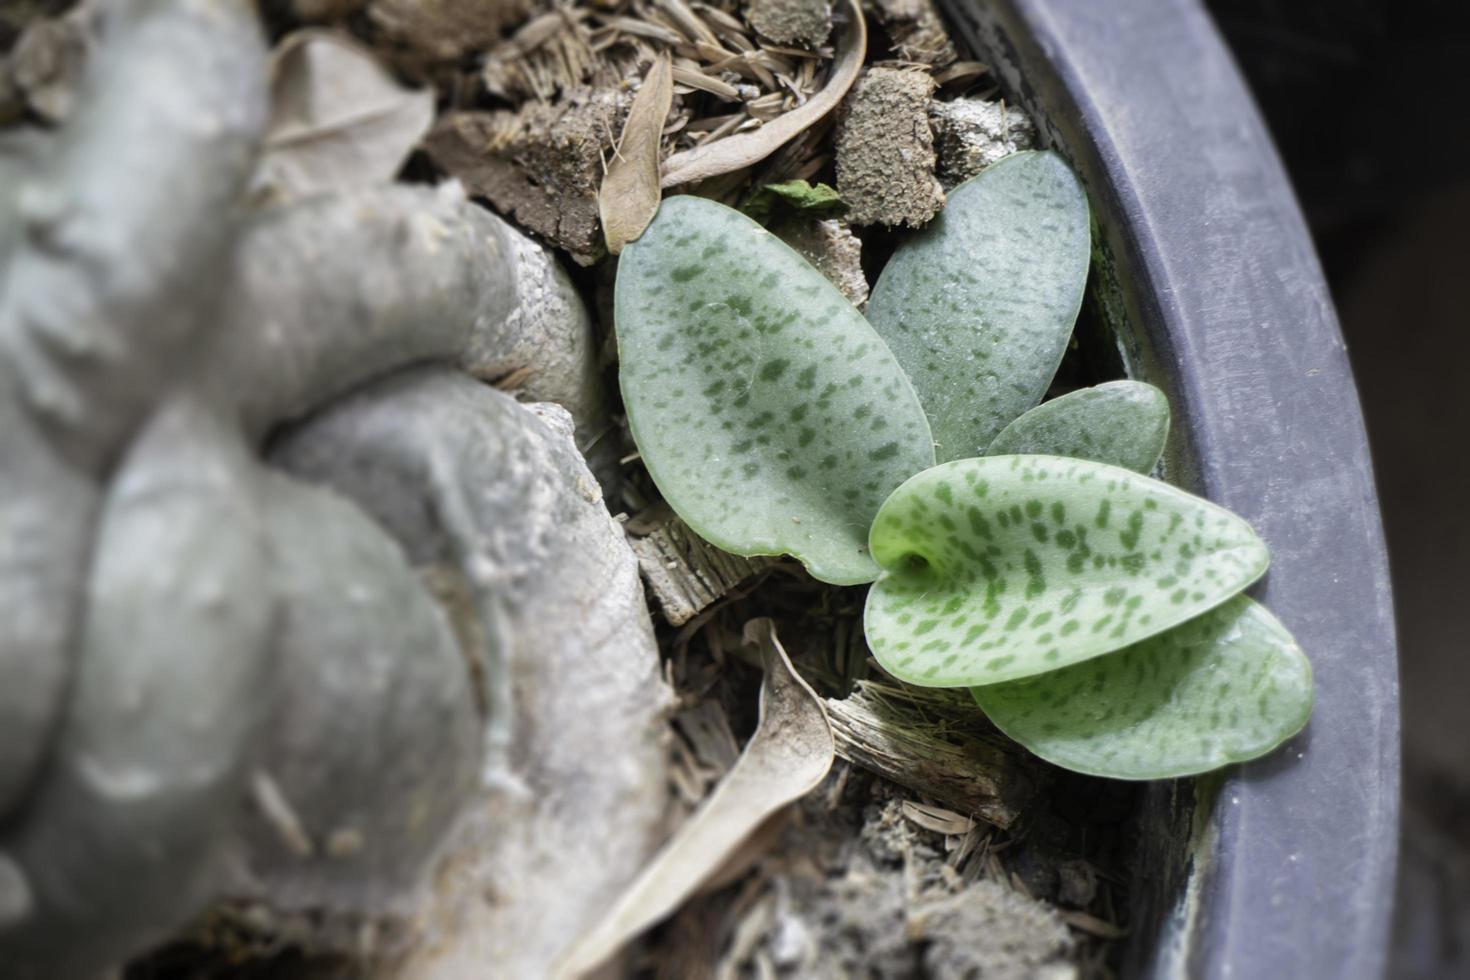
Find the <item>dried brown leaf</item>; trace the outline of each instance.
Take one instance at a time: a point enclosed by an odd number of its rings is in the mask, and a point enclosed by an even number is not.
[[[666,162],[662,185],[669,187],[692,182],[752,165],[768,156],[806,128],[821,119],[836,107],[858,76],[864,60],[867,38],[864,17],[857,0],[848,0],[848,16],[826,84],[803,105],[785,113],[758,129],[705,143],[673,155]]]
[[[658,4],[675,22],[681,30],[693,41],[703,41],[710,44],[717,44],[717,38],[705,23],[683,0],[655,0]]]
[[[619,31],[672,45],[680,44],[683,39],[679,34],[660,25],[626,16],[601,18],[601,23],[611,28],[615,28]]]
[[[976,826],[973,820],[946,808],[905,800],[902,804],[902,810],[906,819],[921,827],[942,834],[959,836],[969,834]]]
[[[411,90],[400,85],[367,49],[331,30],[307,29],[286,36],[273,53],[271,69],[271,118],[254,181],[257,193],[280,199],[324,191],[367,187],[391,181],[434,120],[434,96],[430,90]]]
[[[1114,940],[1122,938],[1128,934],[1128,930],[1118,925],[1111,923],[1085,912],[1074,910],[1064,910],[1058,914],[1069,926],[1103,939]]]
[[[768,618],[747,623],[745,642],[759,645],[766,668],[757,731],[729,774],[656,856],[593,930],[584,936],[561,961],[554,975],[563,978],[581,977],[608,959],[624,944],[672,912],[714,874],[771,815],[816,787],[830,770],[835,747],[822,702],[794,670]]]
[[[13,118],[27,106],[41,118],[53,124],[67,120],[74,110],[88,64],[92,59],[104,24],[105,4],[86,2],[55,18],[38,18],[28,23],[8,53],[0,56],[0,117]]]
[[[703,3],[697,3],[693,5],[702,16],[704,21],[708,24],[713,24],[717,30],[742,34],[746,32],[746,25],[730,14],[716,7]]]
[[[727,101],[739,101],[740,91],[727,82],[688,66],[677,65],[672,68],[672,74],[675,81],[683,85],[706,92]]]
[[[956,84],[969,84],[976,79],[989,73],[990,69],[986,64],[976,61],[958,61],[933,73],[933,77],[938,85],[945,86]]]
[[[661,197],[659,170],[662,130],[672,104],[673,87],[670,58],[665,54],[659,57],[650,68],[632,103],[618,145],[599,192],[599,210],[608,251],[616,256],[626,244],[640,236],[656,214]]]

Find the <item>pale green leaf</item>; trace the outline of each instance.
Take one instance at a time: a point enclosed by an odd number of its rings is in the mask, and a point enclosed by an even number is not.
[[[1005,157],[951,192],[946,207],[934,221],[899,247],[874,286],[866,315],[908,373],[927,412],[941,461],[980,455],[1005,425],[1040,402],[1061,360],[1082,300],[1090,256],[1089,210],[1082,187],[1062,159],[1051,152],[1024,152]]]
[[[852,585],[872,580],[880,571],[868,555],[868,528],[883,501],[905,478],[933,464],[932,442],[922,409],[906,377],[883,342],[833,285],[791,249],[744,215],[699,197],[667,198],[646,233],[622,253],[616,286],[615,315],[621,360],[620,379],[631,430],[652,478],[671,507],[703,538],[728,551],[744,555],[791,553],[822,581]]]
[[[1302,729],[1310,715],[1313,698],[1311,666],[1286,629],[1265,609],[1242,595],[1180,626],[1115,653],[1044,675],[971,689],[975,699],[1001,730],[1042,758],[1071,770],[1120,779],[1159,779],[1192,775],[1265,754]]]
[[[1246,522],[1228,511],[1167,484],[1115,466],[1050,456],[995,456],[944,463],[907,480],[881,508],[870,535],[872,556],[886,570],[869,593],[864,620],[868,643],[883,668],[903,681],[925,686],[948,687],[995,683],[1046,672],[1117,650],[1197,616],[1239,592],[1266,571],[1267,549]]]
[[[1115,465],[1146,474],[1153,470],[1163,450],[1170,421],[1169,401],[1156,386],[1124,379],[1076,391],[1040,404],[1009,424],[991,444],[985,455],[1041,454],[1079,458]]]

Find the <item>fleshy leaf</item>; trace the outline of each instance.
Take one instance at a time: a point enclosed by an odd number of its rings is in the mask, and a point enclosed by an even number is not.
[[[1080,184],[1061,158],[1050,152],[1021,152],[1004,158],[950,192],[944,211],[928,226],[899,247],[879,277],[865,313],[905,368],[928,414],[940,461],[979,456],[1005,425],[1040,402],[1066,348],[1081,303],[1090,257],[1089,205]]]
[[[1110,655],[1035,677],[971,689],[975,699],[999,729],[1045,760],[1076,771],[1120,779],[1159,779],[1192,775],[1265,754],[1302,729],[1310,715],[1313,698],[1311,666],[1287,630],[1268,611],[1245,596],[1240,596],[1171,630]]]
[[[1163,450],[1170,422],[1170,407],[1163,392],[1149,384],[1124,379],[1076,391],[1040,404],[1007,425],[991,444],[985,455],[1043,454],[1078,458],[1107,463],[1148,475],[1155,467]]]
[[[995,456],[943,463],[906,481],[882,506],[870,534],[872,556],[886,570],[870,591],[865,612],[866,639],[880,664],[898,679],[922,686],[949,687],[996,683],[1050,671],[1125,647],[1201,614],[1241,591],[1267,569],[1267,549],[1245,521],[1216,505],[1149,477],[1106,464],[1048,456]]]
[[[821,580],[844,585],[872,581],[880,571],[868,555],[868,529],[883,500],[908,476],[933,464],[932,440],[916,394],[890,351],[841,293],[794,251],[744,215],[704,199],[681,196],[666,199],[643,237],[628,246],[620,260],[615,296],[621,384],[632,434],[655,483],[670,505],[696,533],[725,550],[744,555],[791,553]]]

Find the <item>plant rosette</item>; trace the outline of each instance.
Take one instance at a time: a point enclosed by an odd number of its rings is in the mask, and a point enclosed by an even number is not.
[[[1284,626],[1241,592],[1266,572],[1268,549],[1243,519],[1152,476],[1169,429],[1169,404],[1159,389],[1134,381],[1110,382],[1042,402],[1069,342],[1085,289],[1091,246],[1087,198],[1066,163],[1050,152],[1023,152],[1005,158],[955,189],[941,215],[898,247],[874,286],[866,317],[800,256],[745,215],[699,197],[671,197],[620,260],[614,300],[622,387],[631,431],[652,479],[675,512],[706,541],[740,555],[791,554],[818,580],[843,585],[871,583],[863,623],[873,657],[895,678],[920,686],[966,687],[997,727],[1044,759],[1073,770],[1129,780],[1187,776],[1267,753],[1304,727],[1313,703],[1310,665]]]

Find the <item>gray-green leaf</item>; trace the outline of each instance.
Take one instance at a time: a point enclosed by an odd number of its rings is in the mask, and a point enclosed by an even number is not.
[[[1062,159],[1051,152],[1022,152],[1004,158],[951,192],[946,207],[930,225],[899,247],[874,286],[866,315],[906,370],[928,414],[940,461],[981,455],[1002,428],[1041,400],[1064,352],[1081,303],[1090,256],[1089,210],[1083,189]]]
[[[1157,480],[1106,464],[1048,456],[995,456],[943,463],[906,481],[882,506],[870,534],[872,556],[886,570],[870,591],[865,612],[866,639],[880,664],[898,679],[922,686],[949,687],[996,683],[1050,671],[1125,647],[1201,614],[1241,591],[1267,569],[1267,549],[1245,521],[1218,506]]]
[[[1043,454],[1079,458],[1116,465],[1144,474],[1152,472],[1163,450],[1170,422],[1170,408],[1164,393],[1150,384],[1124,380],[1081,389],[1043,403],[1008,424],[991,444],[985,455]]]
[[[871,581],[880,571],[868,555],[868,530],[882,502],[905,478],[933,464],[932,440],[917,396],[889,349],[835,287],[795,252],[746,216],[705,199],[683,196],[666,199],[648,230],[622,253],[614,296],[621,383],[632,433],[652,478],[669,504],[699,535],[725,550],[744,555],[791,553],[821,580],[844,585]]]
[[[1160,779],[1191,775],[1265,754],[1302,729],[1310,715],[1313,698],[1311,666],[1288,632],[1267,610],[1242,595],[1176,628],[1110,655],[1022,681],[972,688],[973,697],[1001,730],[1042,758],[1071,770],[1120,779]]]

